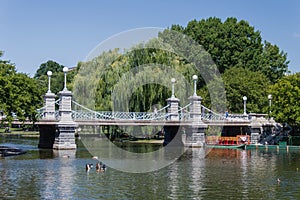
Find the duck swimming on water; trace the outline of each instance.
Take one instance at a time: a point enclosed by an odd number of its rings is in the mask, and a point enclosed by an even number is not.
[[[102,162],[98,162],[96,165],[96,171],[99,171],[102,167]]]
[[[87,162],[86,167],[86,171],[88,171],[93,168],[93,164],[90,163],[89,165]]]
[[[106,166],[104,163],[102,166],[102,162],[98,163],[97,163],[96,167],[96,171],[99,172],[105,172],[106,170]]]

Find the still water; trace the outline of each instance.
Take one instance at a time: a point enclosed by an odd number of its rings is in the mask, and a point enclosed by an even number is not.
[[[11,145],[26,149],[28,154],[0,159],[0,199],[225,199],[300,199],[300,152],[296,151],[274,150],[227,150],[217,149],[213,150],[203,158],[200,154],[202,149],[189,149],[174,163],[157,171],[149,173],[125,173],[109,167],[105,173],[98,173],[93,169],[87,173],[85,169],[85,163],[96,163],[89,152],[79,143],[76,151],[60,152],[49,150],[38,150],[37,145],[37,139],[10,138],[0,138],[0,144]],[[279,177],[280,183],[276,182]],[[69,154],[69,158],[64,155]]]

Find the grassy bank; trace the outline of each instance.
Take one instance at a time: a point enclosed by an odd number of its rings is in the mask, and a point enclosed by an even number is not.
[[[0,136],[11,136],[28,137],[34,137],[38,138],[39,136],[39,132],[37,131],[25,131],[21,128],[10,128],[8,132],[5,128],[0,128]]]

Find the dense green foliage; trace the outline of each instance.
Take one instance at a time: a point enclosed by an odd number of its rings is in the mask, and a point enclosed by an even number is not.
[[[237,113],[243,113],[243,96],[247,96],[247,111],[255,113],[262,113],[268,104],[268,100],[267,96],[268,96],[267,90],[270,83],[267,77],[260,72],[255,72],[242,68],[234,67],[225,71],[225,72],[222,76],[225,84],[226,92],[227,103],[227,107],[230,112]]]
[[[275,119],[281,122],[287,122],[291,124],[292,125],[300,125],[300,73],[295,73],[297,74],[285,76],[281,79],[275,84],[270,87],[270,93],[273,97],[272,102],[271,112],[271,116],[274,116]]]
[[[7,61],[0,60],[0,107],[3,113],[6,117],[5,120],[9,121],[9,122],[13,120],[13,115],[15,114],[19,120],[23,121],[27,118],[32,121],[37,121],[37,114],[36,109],[42,106],[42,91],[38,84],[36,80],[31,78],[27,75],[22,73],[17,73],[14,65],[11,64]]]
[[[259,31],[257,31],[244,20],[239,21],[235,18],[228,18],[223,22],[218,18],[213,17],[213,18],[204,19],[199,21],[194,20],[189,22],[186,28],[174,24],[171,29],[179,31],[191,37],[204,47],[209,52],[221,73],[224,73],[226,69],[233,67],[241,67],[250,69],[252,71],[259,71],[269,78],[270,81],[274,83],[277,79],[281,78],[288,69],[287,54],[282,51],[276,46],[267,41],[263,42]]]
[[[184,69],[191,71],[189,67],[181,67],[184,65],[190,65],[182,63],[174,54],[159,49],[151,48],[142,48],[138,46],[129,50],[123,54],[120,54],[118,49],[104,53],[91,61],[84,63],[80,63],[81,69],[75,79],[74,95],[80,103],[92,109],[101,110],[110,110],[119,109],[129,111],[149,111],[154,107],[160,108],[166,104],[166,99],[170,97],[171,89],[171,78],[181,79],[175,75],[176,69],[185,74],[188,74],[190,79],[194,73],[190,73]],[[177,95],[181,96],[190,90],[177,90]],[[165,73],[168,69],[171,73]],[[170,65],[174,68],[174,73]],[[181,82],[180,84],[185,84]]]
[[[243,68],[239,67],[233,67],[226,70],[222,75],[222,80],[223,80],[226,93],[226,106],[227,110],[231,113],[243,113],[243,96],[247,96],[247,103],[246,101],[247,109],[247,113],[264,113],[267,111],[268,101],[268,88],[271,84],[267,77],[260,72],[254,72],[248,69]],[[208,92],[206,87],[199,90],[203,98],[203,104],[207,106],[211,105],[211,94]]]
[[[63,70],[64,66],[54,61],[50,60],[45,63],[42,63],[34,76],[34,78],[38,80],[40,85],[44,92],[46,92],[48,85],[48,79],[47,72],[50,71],[52,72],[51,81],[51,92],[52,92],[56,94],[63,89],[64,85],[64,75]],[[72,85],[71,83],[79,67],[78,67],[74,70],[68,71],[68,75],[67,84],[68,89],[72,89]]]

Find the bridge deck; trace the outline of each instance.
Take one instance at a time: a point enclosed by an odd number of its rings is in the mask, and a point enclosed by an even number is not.
[[[80,125],[98,126],[105,125],[127,126],[186,126],[197,125],[191,120],[182,121],[176,120],[167,120],[163,121],[155,120],[77,120],[74,122]],[[241,121],[230,121],[226,120],[212,121],[205,121],[204,119],[203,124],[211,126],[250,126],[250,122],[249,120]],[[54,125],[58,123],[58,121],[54,120],[41,120],[36,124],[41,125]]]

